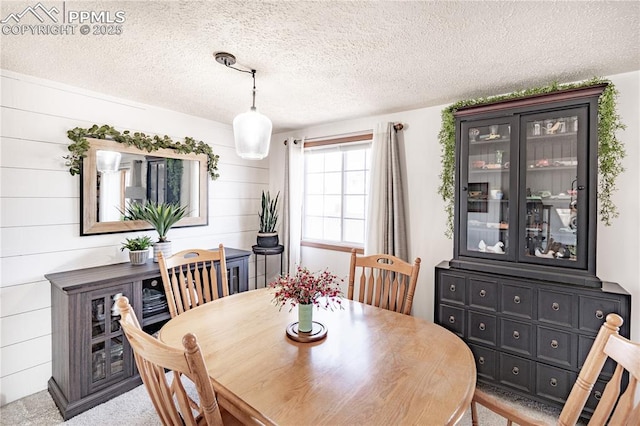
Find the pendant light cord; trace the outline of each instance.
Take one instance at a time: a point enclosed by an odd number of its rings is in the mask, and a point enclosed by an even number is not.
[[[255,105],[256,89],[255,77],[256,71],[255,69],[247,70],[246,70],[232,66],[235,62],[235,58],[234,57],[234,61],[230,62],[226,60],[222,60],[221,63],[225,65],[227,67],[243,73],[251,73],[252,75],[253,81],[252,104],[252,110],[256,109]]]
[[[256,70],[251,70],[253,81],[253,95],[252,106],[252,110],[256,110],[255,105],[256,91],[255,76]]]

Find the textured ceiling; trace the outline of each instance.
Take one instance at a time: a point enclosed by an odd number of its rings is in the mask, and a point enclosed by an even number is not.
[[[1,35],[1,68],[228,123],[251,105],[251,76],[225,68],[212,58],[215,51],[233,52],[241,66],[257,69],[257,108],[273,120],[274,132],[333,121],[450,103],[462,99],[504,93],[557,81],[568,82],[640,69],[640,2],[526,1],[423,1],[401,2],[329,1],[313,2],[291,1],[226,1],[214,2],[192,1],[80,2],[43,1],[43,6],[77,10],[126,12],[121,35],[69,35]],[[35,5],[35,1],[2,1],[1,19]],[[39,23],[27,15],[21,23]]]

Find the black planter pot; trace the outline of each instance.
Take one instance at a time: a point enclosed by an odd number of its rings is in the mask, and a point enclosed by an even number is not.
[[[278,235],[275,231],[274,233],[257,233],[257,246],[265,248],[271,248],[279,246],[279,239]]]

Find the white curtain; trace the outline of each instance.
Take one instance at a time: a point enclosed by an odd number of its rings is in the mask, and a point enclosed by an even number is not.
[[[393,123],[379,123],[374,130],[371,157],[370,182],[365,243],[365,255],[382,253],[393,255],[407,261],[407,242],[405,216],[405,211],[397,134]]]
[[[303,150],[304,140],[296,140],[293,138],[289,138],[285,146],[286,151],[285,153],[283,211],[283,219],[282,223],[283,229],[283,244],[285,248],[284,255],[284,273],[294,272],[297,265],[299,265],[301,260],[301,253],[300,244],[302,233],[303,198],[304,184],[304,152]]]

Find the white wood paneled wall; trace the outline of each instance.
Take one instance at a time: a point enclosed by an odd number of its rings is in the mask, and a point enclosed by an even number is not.
[[[240,159],[235,153],[231,126],[216,122],[7,71],[1,70],[0,228],[0,406],[45,388],[51,375],[51,316],[50,285],[43,274],[128,261],[127,253],[120,252],[120,244],[125,238],[139,233],[116,234],[79,237],[79,177],[69,175],[62,158],[67,152],[67,129],[108,124],[120,130],[129,130],[169,136],[180,141],[186,136],[205,141],[220,155],[220,179],[209,182],[209,225],[205,227],[181,228],[172,229],[169,235],[175,251],[195,247],[203,248],[216,247],[221,241],[225,246],[251,250],[257,230],[261,191],[269,188],[268,161],[248,161]],[[262,283],[263,259],[258,259],[258,283]],[[254,281],[253,255],[250,262],[250,289]],[[155,231],[144,232],[155,239]]]

